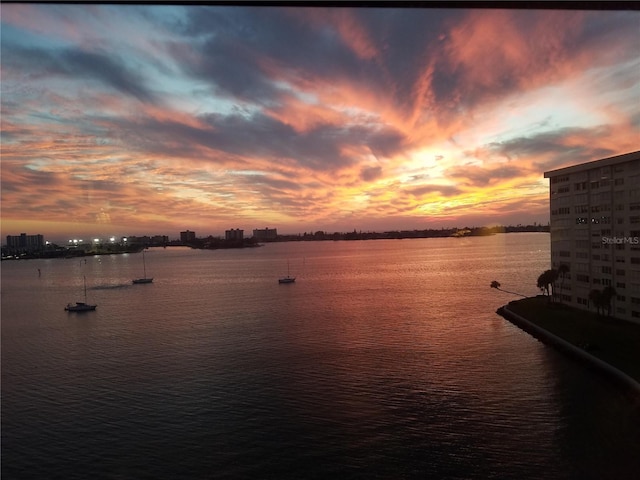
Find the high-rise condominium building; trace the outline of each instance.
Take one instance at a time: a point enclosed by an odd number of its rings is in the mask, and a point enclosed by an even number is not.
[[[275,241],[277,238],[277,229],[266,228],[262,229],[253,229],[253,237],[258,241],[266,242],[271,241]]]
[[[640,151],[630,153],[545,172],[544,177],[550,179],[550,224],[552,268],[558,269],[565,264],[569,270],[556,284],[563,302],[576,307],[596,311],[592,291],[603,291],[610,285],[615,291],[611,300],[611,316],[640,323]]]
[[[45,244],[43,235],[39,234],[35,235],[28,235],[22,232],[19,236],[7,235],[6,240],[6,251],[12,254],[21,253],[31,253],[42,250]]]
[[[195,241],[196,240],[196,236],[195,232],[187,230],[185,231],[181,231],[180,234],[180,238],[181,242],[186,243],[190,243]]]
[[[238,228],[239,229],[230,229],[225,231],[225,240],[228,241],[238,242],[242,242],[244,237],[244,232],[243,230]]]

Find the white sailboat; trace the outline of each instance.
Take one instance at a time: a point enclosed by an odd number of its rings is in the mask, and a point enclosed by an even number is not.
[[[87,301],[86,277],[85,275],[84,279],[84,294],[85,302],[77,302],[74,304],[70,303],[69,302],[65,308],[66,311],[75,312],[91,311],[96,309],[97,305],[93,304],[88,304]]]
[[[144,253],[144,250],[142,250],[143,261],[143,265],[144,277],[136,279],[133,279],[132,282],[134,284],[141,284],[152,283],[153,279],[154,278],[147,278],[146,275],[146,265]]]
[[[294,283],[296,278],[290,276],[289,267],[289,262],[287,262],[287,275],[286,277],[282,277],[278,280],[280,284],[293,283]]]

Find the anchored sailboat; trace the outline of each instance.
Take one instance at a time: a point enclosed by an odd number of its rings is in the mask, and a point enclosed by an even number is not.
[[[87,304],[86,276],[84,276],[84,294],[85,302],[77,302],[74,304],[70,303],[69,302],[65,308],[66,311],[79,312],[87,311],[91,311],[96,309],[97,305],[93,304]]]
[[[278,282],[282,284],[289,283],[294,283],[296,278],[290,276],[289,267],[289,262],[287,262],[287,275],[288,276],[279,278]]]
[[[144,277],[136,279],[133,279],[132,282],[134,284],[141,284],[152,283],[153,279],[154,278],[147,278],[146,275],[146,265],[144,253],[144,250],[142,250],[143,261],[143,265]]]

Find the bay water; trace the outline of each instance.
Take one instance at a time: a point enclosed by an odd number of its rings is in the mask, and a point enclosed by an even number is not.
[[[535,340],[496,314],[495,309],[516,297],[488,287],[496,279],[505,289],[536,296],[536,277],[549,266],[549,235],[545,233],[511,233],[485,237],[273,243],[255,249],[197,250],[182,247],[152,248],[146,251],[146,273],[155,278],[151,284],[133,285],[130,279],[142,277],[142,254],[126,254],[67,259],[8,261],[2,263],[2,479],[117,479],[354,478],[519,478],[523,479],[632,478],[640,471],[640,406],[607,379]],[[84,299],[83,278],[87,281],[87,301],[98,305],[95,312],[66,313],[64,305]],[[297,282],[283,285],[277,281],[288,269]]]

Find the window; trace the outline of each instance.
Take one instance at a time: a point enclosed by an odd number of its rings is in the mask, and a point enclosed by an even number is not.
[[[575,264],[575,268],[574,266],[576,272],[588,272],[589,270],[589,264],[587,263],[580,262]]]
[[[588,205],[583,205],[577,205],[574,207],[574,211],[576,214],[587,213],[588,213],[589,210]]]

